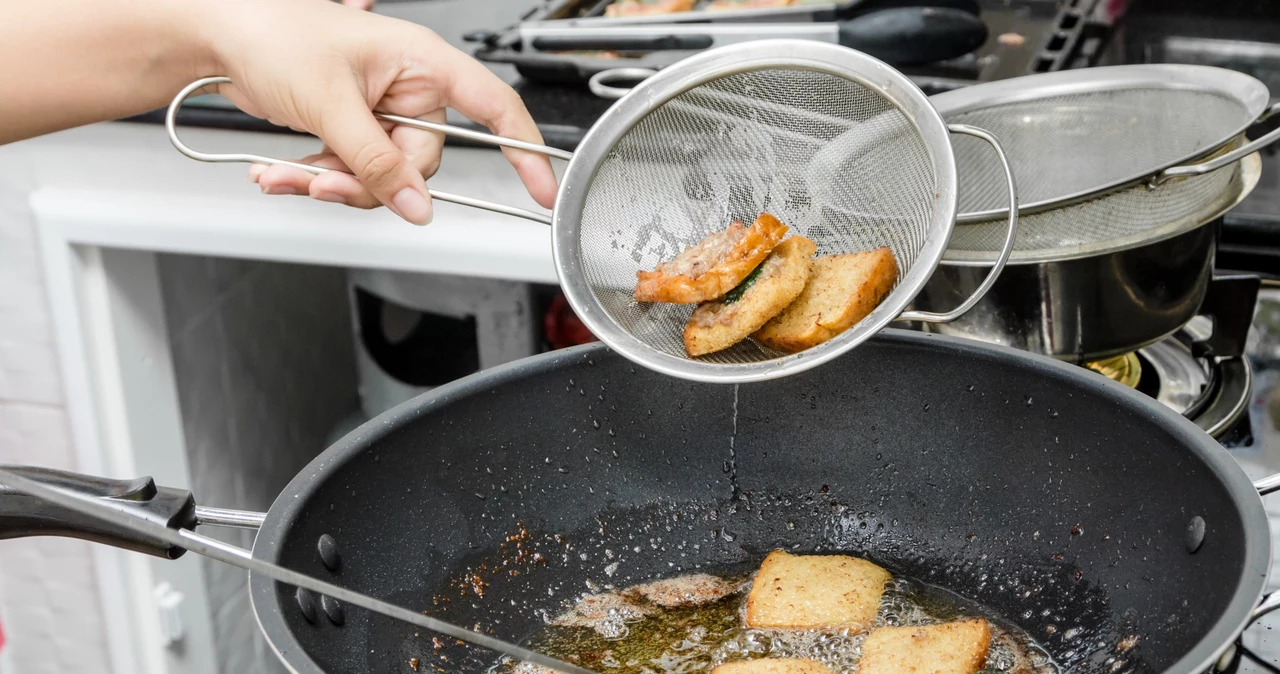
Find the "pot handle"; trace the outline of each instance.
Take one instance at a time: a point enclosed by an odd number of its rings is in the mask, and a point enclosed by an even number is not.
[[[657,70],[635,67],[625,67],[601,71],[591,76],[588,82],[588,86],[592,93],[601,98],[616,100],[622,98],[630,92],[631,88],[613,86],[607,83],[617,80],[629,81],[634,80],[641,81],[656,74]]]
[[[1151,187],[1158,186],[1174,178],[1179,177],[1202,175],[1227,166],[1249,155],[1270,145],[1280,139],[1280,127],[1236,149],[1205,162],[1197,164],[1178,166],[1167,169],[1154,176],[1150,182]],[[1267,109],[1256,121],[1261,122],[1280,112],[1280,103],[1276,103]]]
[[[959,318],[976,304],[994,284],[1003,270],[1011,254],[1015,240],[1018,215],[1018,203],[1015,179],[1004,151],[998,140],[990,133],[980,128],[961,124],[950,124],[947,128],[952,132],[976,137],[989,143],[997,154],[1005,171],[1010,198],[1007,236],[999,256],[985,279],[969,298],[956,308],[946,313],[938,313],[918,311],[905,311],[894,320],[900,321],[917,321],[931,323],[946,323]]]
[[[284,164],[318,175],[332,170],[313,165],[258,155],[239,153],[208,153],[195,150],[183,143],[177,134],[176,121],[177,113],[187,98],[200,90],[213,85],[231,83],[229,77],[207,77],[188,84],[172,101],[166,113],[166,128],[170,141],[179,152],[194,160],[213,163],[241,162],[269,165]],[[555,148],[479,132],[459,127],[390,114],[374,113],[376,118],[397,124],[440,133],[487,144],[513,148],[566,160],[571,159],[572,153]],[[518,217],[544,224],[552,224],[549,215],[507,205],[455,194],[428,189],[428,193],[434,199]]]

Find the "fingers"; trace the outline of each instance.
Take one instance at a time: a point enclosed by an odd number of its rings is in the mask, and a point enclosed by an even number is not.
[[[432,218],[432,209],[423,177],[373,116],[367,103],[354,88],[337,97],[328,105],[317,125],[318,134],[326,144],[355,174],[371,195],[402,218],[414,224],[427,224]],[[329,178],[321,187],[339,190],[333,194],[346,197],[353,194],[349,184],[342,183],[340,178]]]
[[[539,144],[544,142],[536,125],[518,94],[485,66],[459,51],[453,57],[448,67],[453,67],[447,98],[449,105],[476,122],[483,124],[497,135]],[[503,153],[516,170],[527,189],[536,202],[548,209],[554,206],[557,188],[557,181],[547,156],[503,147]]]
[[[280,195],[308,195],[318,200],[361,208],[375,208],[383,204],[351,174],[349,168],[327,148],[323,152],[302,158],[299,162],[338,170],[316,175],[285,165],[253,165],[249,171],[249,180],[257,183],[265,194]],[[421,176],[429,178],[438,170],[444,140],[442,135],[409,127],[397,126],[391,130],[391,139]],[[427,121],[444,122],[445,110],[438,110],[423,116]]]

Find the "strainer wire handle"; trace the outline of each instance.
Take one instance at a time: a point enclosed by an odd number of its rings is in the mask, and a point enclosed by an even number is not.
[[[990,144],[998,156],[1005,171],[1010,199],[1007,236],[1000,254],[985,279],[969,298],[956,308],[946,313],[938,313],[918,311],[905,311],[896,320],[936,323],[950,322],[960,317],[975,305],[994,284],[1004,268],[1011,254],[1015,240],[1018,215],[1018,201],[1014,176],[1006,155],[999,141],[991,133],[979,128],[962,124],[951,124],[947,126],[950,132],[976,137]]]
[[[633,67],[624,67],[601,71],[591,76],[588,81],[588,87],[592,93],[601,98],[613,100],[618,100],[630,92],[630,88],[613,86],[607,83],[617,80],[627,81],[638,80],[643,80],[656,74],[656,70],[647,68]]]
[[[1280,139],[1280,127],[1238,148],[1208,161],[1197,164],[1180,166],[1169,168],[1155,176],[1151,181],[1151,186],[1158,186],[1171,179],[1179,177],[1202,175],[1230,165],[1244,157],[1268,146]],[[1270,107],[1258,118],[1257,122],[1262,122],[1280,112],[1280,102]]]
[[[199,161],[215,163],[237,162],[270,165],[288,165],[319,176],[331,169],[282,159],[244,153],[206,153],[192,149],[180,140],[176,126],[177,113],[187,98],[199,90],[212,85],[232,82],[229,77],[207,77],[189,84],[174,98],[167,111],[165,123],[170,141],[178,151],[190,158]],[[572,158],[572,153],[550,147],[475,131],[459,127],[390,114],[374,113],[377,118],[394,123],[493,145],[518,149],[566,160]],[[435,199],[527,219],[544,224],[551,224],[551,217],[547,214],[442,191],[427,189],[430,196]]]

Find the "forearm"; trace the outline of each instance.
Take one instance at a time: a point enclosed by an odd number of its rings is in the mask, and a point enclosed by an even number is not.
[[[163,107],[180,88],[196,78],[214,73],[216,62],[204,31],[205,0],[38,0],[0,2],[0,144],[82,125],[124,117]]]

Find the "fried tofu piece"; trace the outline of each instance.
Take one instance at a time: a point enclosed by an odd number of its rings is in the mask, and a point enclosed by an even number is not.
[[[812,275],[804,291],[797,300],[753,335],[759,342],[777,350],[794,353],[823,343],[843,332],[871,313],[889,293],[897,279],[897,265],[891,250],[883,247],[872,251],[819,257],[814,260]]]
[[[696,0],[618,0],[606,7],[605,17],[614,17],[662,14],[691,11],[695,4]]]
[[[750,660],[727,662],[712,669],[710,674],[835,674],[835,672],[825,665],[816,661],[805,659],[777,658],[764,658]]]
[[[687,353],[693,358],[726,349],[745,339],[793,302],[802,292],[810,275],[812,258],[817,245],[809,238],[793,236],[780,243],[754,273],[721,299],[701,304],[695,309],[686,325],[683,337]]]
[[[763,212],[749,228],[736,221],[726,230],[710,235],[694,246],[682,252],[675,258],[658,266],[655,271],[638,271],[634,296],[637,301],[683,304],[695,304],[721,297],[736,287],[762,263],[785,236],[789,228],[772,215]]]
[[[858,670],[859,674],[974,674],[984,667],[991,638],[990,626],[985,619],[973,618],[943,624],[923,626],[883,627],[872,632],[863,643],[863,651]]]
[[[842,555],[793,555],[776,549],[766,557],[757,573],[747,600],[746,623],[748,627],[803,629],[842,629],[867,630],[874,624],[885,587],[891,576],[888,571],[866,560]]]

